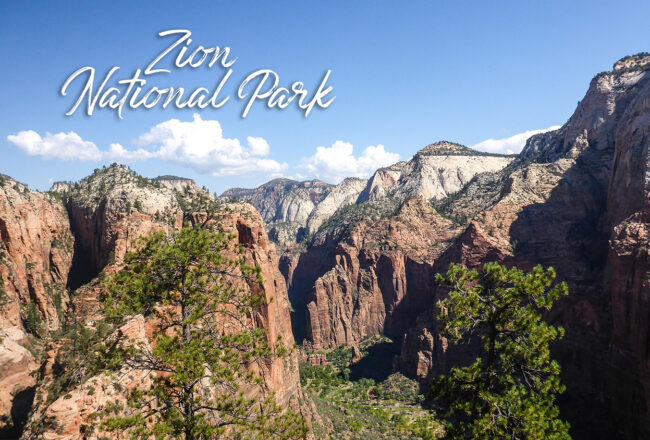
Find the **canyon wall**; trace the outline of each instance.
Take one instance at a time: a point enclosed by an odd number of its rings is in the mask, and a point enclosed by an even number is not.
[[[300,254],[284,254],[280,268],[290,281],[289,295],[295,309],[294,334],[297,340],[312,348],[332,347],[344,344],[356,344],[367,336],[382,333],[395,337],[400,336],[408,329],[412,315],[416,315],[423,298],[428,295],[427,282],[433,275],[431,262],[445,247],[444,239],[450,239],[459,231],[453,222],[440,216],[427,201],[417,198],[404,203],[393,216],[372,223],[363,221],[340,230],[332,229],[319,233],[309,245],[308,251]]]
[[[277,243],[284,245],[296,243],[297,238],[305,234],[305,229],[309,216],[316,205],[326,198],[333,186],[317,180],[301,182],[279,177],[255,189],[236,188],[228,190],[220,196],[225,199],[234,199],[249,202],[259,211],[266,225],[269,236]]]
[[[650,435],[650,388],[648,346],[648,225],[648,132],[650,128],[650,56],[642,54],[618,61],[611,72],[598,73],[570,119],[560,129],[532,136],[517,158],[485,155],[445,141],[425,147],[410,160],[377,170],[352,204],[349,200],[323,219],[306,240],[285,250],[279,265],[287,281],[293,312],[294,336],[309,349],[357,343],[369,334],[384,333],[401,343],[401,352],[395,363],[397,368],[426,382],[435,374],[472,359],[472,347],[453,347],[437,335],[435,302],[445,293],[437,290],[432,276],[454,262],[473,267],[495,260],[527,270],[538,264],[555,267],[559,279],[569,283],[571,295],[557,304],[544,318],[567,329],[566,338],[553,349],[563,368],[563,380],[568,390],[561,398],[562,413],[572,424],[572,433],[579,438],[643,438]]]
[[[22,417],[31,404],[35,379],[30,373],[38,367],[38,344],[36,340],[59,328],[67,308],[69,300],[66,284],[72,261],[74,240],[70,230],[67,214],[61,201],[49,195],[31,191],[25,186],[6,176],[0,175],[0,372],[0,435],[11,430],[11,425],[23,423]]]
[[[553,350],[563,367],[563,379],[568,389],[561,400],[563,413],[572,424],[572,432],[579,438],[644,438],[650,435],[650,395],[648,391],[648,279],[646,269],[647,170],[650,123],[650,76],[647,69],[649,57],[639,57],[635,68],[616,69],[597,76],[571,118],[560,130],[531,137],[514,167],[487,179],[495,185],[486,185],[486,181],[473,183],[445,207],[447,214],[472,218],[469,225],[437,262],[437,271],[443,271],[452,260],[472,267],[494,259],[526,269],[538,264],[555,267],[559,278],[569,283],[571,295],[555,306],[545,319],[566,328],[566,337]],[[448,347],[445,341],[436,337],[435,311],[432,303],[405,338],[400,358],[402,369],[425,379],[445,369],[462,355],[462,348]]]
[[[501,170],[513,162],[514,157],[484,154],[451,142],[439,142],[425,147],[410,160],[377,170],[368,181],[344,182],[331,190],[330,195],[314,209],[312,217],[342,185],[355,187],[356,200],[338,204],[339,208],[322,215],[306,241],[284,253],[281,266],[289,285],[289,295],[294,307],[294,336],[311,348],[333,347],[343,344],[356,344],[367,336],[382,333],[398,339],[407,331],[412,319],[429,296],[433,264],[463,227],[454,219],[441,216],[433,206],[434,202],[458,192],[476,176]]]

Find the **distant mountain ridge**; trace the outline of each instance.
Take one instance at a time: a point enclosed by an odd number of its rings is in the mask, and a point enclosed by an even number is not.
[[[254,189],[233,188],[224,192],[221,196],[250,202],[261,214],[267,225],[271,239],[284,246],[291,245],[315,233],[341,208],[348,205],[373,201],[379,210],[391,210],[395,201],[402,202],[413,197],[420,197],[426,200],[438,200],[458,191],[477,174],[496,171],[506,166],[513,160],[514,156],[480,152],[456,143],[442,141],[427,145],[406,162],[399,162],[376,171],[369,179],[347,178],[337,185],[331,185],[318,180],[300,182],[285,178],[274,179]]]

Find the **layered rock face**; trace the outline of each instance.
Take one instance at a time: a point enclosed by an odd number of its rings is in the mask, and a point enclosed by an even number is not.
[[[64,193],[70,190],[70,187],[73,185],[69,182],[65,182],[59,181],[53,183],[49,191],[51,193]]]
[[[442,141],[425,147],[407,162],[399,162],[389,167],[377,170],[370,179],[348,178],[335,186],[326,184],[318,180],[299,182],[288,179],[275,179],[255,189],[234,188],[223,193],[221,197],[228,199],[233,198],[249,202],[259,211],[267,226],[271,239],[286,248],[318,232],[321,227],[340,210],[350,205],[373,201],[392,205],[395,201],[402,202],[413,197],[419,197],[425,200],[437,200],[457,192],[477,174],[497,171],[508,165],[515,158],[478,152],[457,144]]]
[[[276,344],[281,340],[285,346],[291,348],[294,344],[290,316],[290,308],[285,281],[278,268],[278,257],[273,244],[269,241],[264,224],[258,212],[250,205],[242,203],[232,203],[223,206],[223,212],[217,220],[226,233],[232,234],[235,241],[244,246],[244,264],[260,267],[265,297],[267,303],[257,314],[258,325],[266,329],[270,344]],[[298,408],[296,399],[301,396],[298,366],[298,352],[285,359],[275,359],[268,365],[264,377],[267,386],[275,393],[279,404],[287,407]]]
[[[444,141],[423,147],[410,161],[395,164],[390,167],[378,170],[370,179],[360,198],[360,202],[388,197],[400,200],[404,200],[414,197],[419,197],[425,200],[439,200],[457,192],[477,174],[488,172],[495,172],[502,169],[515,159],[511,156],[501,156],[478,152],[457,144]]]
[[[0,372],[0,415],[9,419],[21,416],[21,404],[29,408],[31,393],[28,388],[35,386],[35,379],[29,374],[39,365],[32,352],[37,350],[36,337],[42,337],[59,328],[69,301],[66,285],[73,255],[73,237],[70,231],[67,214],[61,201],[49,195],[30,191],[27,187],[6,176],[0,176]],[[0,431],[5,424],[11,420],[0,421]]]
[[[650,435],[650,395],[648,391],[648,297],[646,256],[647,238],[647,173],[650,124],[650,79],[646,55],[616,65],[614,71],[597,75],[569,122],[559,130],[530,138],[516,163],[502,172],[474,182],[445,207],[448,215],[473,218],[467,228],[439,260],[436,269],[442,272],[451,260],[472,266],[495,259],[527,270],[537,264],[555,267],[560,278],[569,282],[571,294],[548,314],[547,319],[566,328],[566,338],[554,348],[563,369],[563,378],[568,390],[562,399],[563,412],[572,424],[574,435],[587,438],[644,438]],[[428,311],[420,317],[405,339],[401,353],[402,368],[423,378],[445,369],[462,354],[437,337],[432,302]],[[587,407],[593,416],[585,417]]]
[[[619,124],[614,133],[615,151],[608,191],[606,224],[610,232],[605,280],[611,297],[612,323],[613,327],[609,356],[610,380],[608,384],[617,424],[628,438],[650,436],[650,353],[647,348],[650,341],[650,284],[648,255],[650,220],[649,166],[650,162],[650,53],[642,57],[625,58],[615,65],[615,72],[627,72],[616,76],[628,79],[630,86],[636,88],[636,96],[630,98],[626,109],[625,124]],[[612,87],[617,87],[617,83],[612,81]]]
[[[98,170],[92,175],[73,185],[66,194],[71,226],[77,238],[78,248],[78,260],[74,262],[83,265],[77,272],[85,273],[89,278],[78,280],[78,285],[88,281],[96,275],[109,263],[118,262],[133,245],[133,240],[148,232],[177,228],[182,225],[183,213],[177,197],[178,192],[158,181],[146,179],[121,166],[113,165],[102,170]]]
[[[296,314],[294,334],[309,347],[318,348],[348,344],[355,345],[367,336],[380,333],[399,338],[409,327],[428,293],[428,280],[433,277],[432,262],[445,247],[445,241],[460,232],[453,222],[440,216],[427,202],[416,198],[404,203],[392,217],[373,222],[363,221],[342,231],[333,230],[320,234],[310,243],[308,251],[299,255],[284,255],[283,270],[291,281],[289,292]]]
[[[197,185],[193,179],[189,179],[176,176],[164,175],[166,176],[159,176],[154,179],[153,180],[161,184],[166,187],[180,192],[184,192],[188,190],[197,189]]]
[[[339,208],[356,203],[360,194],[366,186],[366,180],[357,178],[346,178],[339,184],[332,188],[326,197],[314,207],[307,220],[306,227],[307,234],[315,234],[319,229]]]

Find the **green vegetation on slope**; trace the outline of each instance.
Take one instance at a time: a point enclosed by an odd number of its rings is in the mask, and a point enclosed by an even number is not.
[[[300,377],[303,388],[315,405],[317,416],[313,423],[313,432],[317,439],[392,439],[396,440],[425,439],[433,439],[441,437],[443,433],[441,425],[435,420],[433,412],[422,406],[424,398],[419,392],[419,384],[397,372],[381,380],[377,381],[367,377],[355,377],[354,370],[356,365],[352,364],[353,352],[352,347],[341,347],[326,352],[328,364],[324,366],[314,365],[304,362],[300,364]],[[361,354],[366,358],[375,345],[386,343],[382,340],[374,340]]]

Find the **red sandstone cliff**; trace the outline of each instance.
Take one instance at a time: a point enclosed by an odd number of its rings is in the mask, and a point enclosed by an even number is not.
[[[203,192],[191,185],[181,191],[141,177],[120,166],[110,166],[67,188],[58,196],[29,192],[21,185],[5,178],[0,192],[0,231],[2,239],[3,263],[0,267],[7,302],[2,307],[0,358],[2,369],[0,403],[3,413],[8,414],[12,403],[11,391],[34,386],[37,378],[29,374],[41,364],[29,351],[36,346],[47,350],[36,391],[35,409],[29,421],[27,434],[38,432],[46,438],[85,438],[84,431],[88,416],[113,398],[122,396],[106,377],[87,378],[53,401],[48,402],[48,384],[56,373],[52,368],[59,344],[45,331],[58,329],[69,306],[74,320],[91,324],[101,313],[98,301],[99,285],[91,279],[103,270],[110,271],[118,269],[125,253],[132,249],[137,238],[153,231],[170,231],[180,228],[184,217],[192,222],[202,215],[183,211],[191,208],[193,197]],[[256,312],[256,323],[267,329],[270,343],[281,341],[288,346],[293,345],[286,286],[278,267],[274,246],[269,243],[262,220],[252,206],[245,204],[227,204],[215,220],[245,248],[245,264],[260,265],[268,304]],[[280,404],[301,410],[297,401],[301,395],[296,352],[287,359],[277,359],[263,366],[263,377],[268,388],[275,393]],[[25,305],[35,304],[44,324],[44,331],[29,340],[24,329]],[[156,324],[135,316],[123,330],[135,339],[150,340]],[[145,377],[136,371],[123,376],[124,388],[138,385]],[[14,411],[26,416],[34,392],[22,398],[30,402],[14,402]],[[66,284],[77,288],[68,298]]]
[[[410,326],[412,316],[417,315],[418,308],[428,294],[428,280],[433,277],[432,264],[460,229],[450,220],[443,218],[425,201],[416,197],[399,206],[393,216],[373,221],[371,213],[364,213],[359,222],[347,225],[341,229],[331,228],[316,236],[305,253],[283,255],[281,269],[290,281],[289,294],[297,310],[294,322],[294,334],[309,347],[316,348],[359,343],[364,337],[380,333],[400,337]]]
[[[27,187],[5,176],[0,176],[0,369],[0,415],[5,419],[0,424],[0,430],[5,425],[12,425],[11,416],[20,418],[22,407],[29,407],[35,380],[30,374],[38,365],[38,360],[34,355],[40,348],[38,339],[59,328],[60,323],[69,301],[66,284],[72,258],[73,240],[65,210],[61,201],[49,195],[30,191]]]
[[[252,206],[245,204],[231,204],[223,207],[223,213],[216,218],[225,231],[234,235],[234,240],[245,247],[245,264],[260,265],[264,291],[268,304],[259,310],[255,317],[257,324],[267,329],[269,342],[275,345],[280,339],[289,347],[293,345],[288,302],[284,280],[277,268],[277,258],[273,246],[269,244],[262,220]],[[84,438],[84,429],[90,422],[89,416],[98,410],[110,400],[123,398],[124,393],[116,390],[111,380],[104,376],[87,378],[64,396],[59,397],[51,403],[47,403],[48,370],[46,365],[40,387],[42,393],[31,421],[45,430],[45,438],[77,439]],[[298,400],[301,395],[296,352],[287,359],[276,359],[266,364],[261,372],[268,389],[276,393],[277,400],[281,405],[301,410]],[[157,330],[156,323],[138,316],[127,323],[124,332],[134,339],[149,343]],[[93,320],[97,315],[97,307],[88,308],[87,304],[95,303],[98,289],[89,287],[78,289],[85,293],[78,298],[79,304],[74,303],[78,314],[76,318]],[[125,389],[136,387],[146,380],[146,372],[136,371],[126,371],[119,384]],[[119,225],[130,224],[141,225],[143,221],[141,214],[120,218]],[[116,252],[116,260],[123,256]]]

